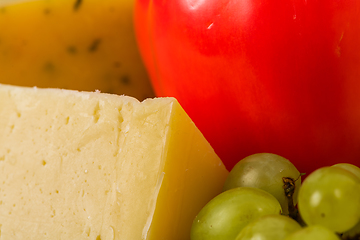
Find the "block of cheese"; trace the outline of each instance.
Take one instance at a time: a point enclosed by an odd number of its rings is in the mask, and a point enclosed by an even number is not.
[[[133,29],[133,10],[134,0],[5,0],[0,0],[0,83],[25,86],[50,87],[73,89],[91,91],[98,89],[102,92],[124,94],[135,97],[140,100],[154,96],[152,88],[138,50]]]
[[[80,92],[67,90],[18,87],[0,84],[0,240],[60,239],[123,240],[188,240],[192,221],[201,208],[212,198],[220,192],[228,172],[220,160],[204,137],[174,98],[162,98],[148,99],[140,102],[130,97],[92,92]]]

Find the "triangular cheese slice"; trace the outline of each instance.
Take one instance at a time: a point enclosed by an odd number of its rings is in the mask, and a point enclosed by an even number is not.
[[[201,208],[213,197],[221,192],[222,186],[228,173],[223,164],[204,137],[174,98],[164,98],[148,99],[142,102],[130,97],[90,92],[81,92],[66,90],[16,87],[0,84],[0,240],[33,239],[43,239],[140,240],[188,240],[192,221]]]

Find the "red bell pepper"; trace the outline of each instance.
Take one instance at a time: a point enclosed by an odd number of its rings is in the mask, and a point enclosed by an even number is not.
[[[310,172],[319,167],[340,162],[348,162],[360,166],[360,0],[354,0],[142,0],[137,0],[135,8],[135,28],[140,50],[158,96],[173,96],[177,98],[230,170],[242,157],[259,152],[271,152],[284,156],[294,163],[300,172]]]

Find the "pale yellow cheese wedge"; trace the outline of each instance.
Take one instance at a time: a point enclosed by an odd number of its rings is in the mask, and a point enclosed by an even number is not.
[[[148,99],[142,102],[130,97],[106,94],[53,89],[23,88],[0,84],[0,240],[33,239],[42,239],[141,240],[187,240],[194,217],[207,202],[220,192],[228,172],[209,144],[175,99],[171,98]]]
[[[133,16],[134,0],[0,0],[0,83],[27,86],[52,87],[92,91],[98,89],[103,92],[124,94],[135,97],[140,100],[154,96],[153,91],[139,53],[136,42],[133,25]]]

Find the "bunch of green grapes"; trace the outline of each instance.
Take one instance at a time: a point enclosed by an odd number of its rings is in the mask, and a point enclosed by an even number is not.
[[[330,240],[360,240],[360,168],[354,165],[343,163],[321,168],[311,173],[301,184],[301,175],[294,165],[288,160],[275,154],[265,153],[250,155],[238,162],[231,171],[224,185],[223,192],[209,202],[199,213],[193,223],[191,231],[191,240],[293,240],[304,239],[311,240],[315,239]]]

